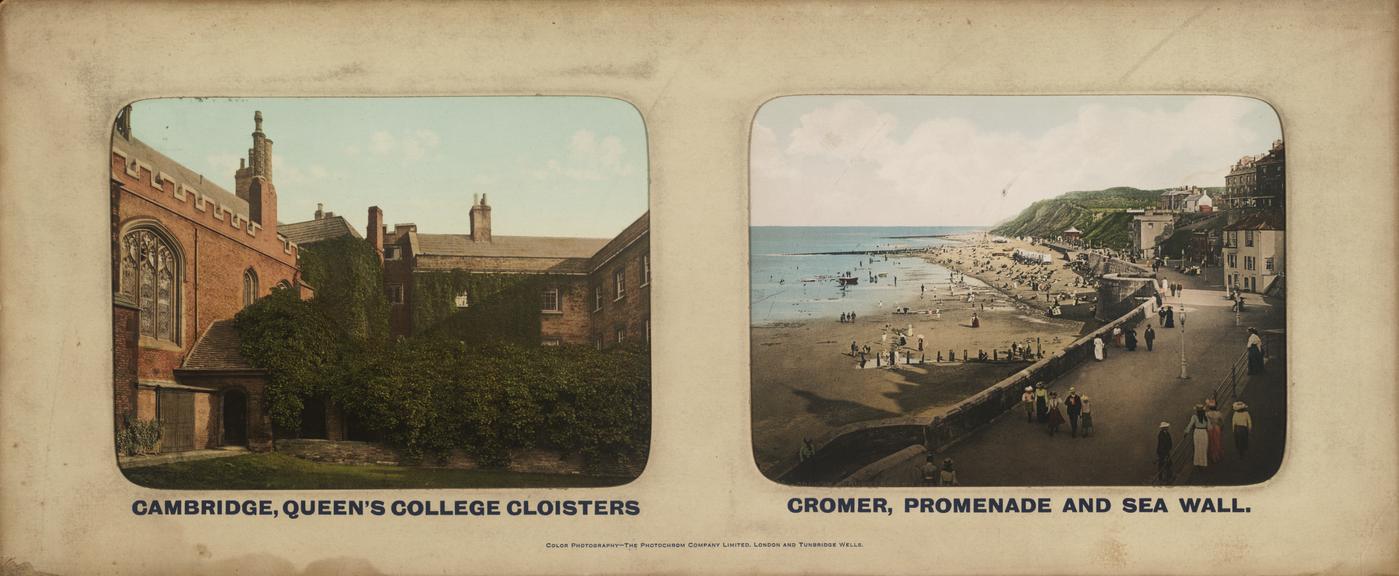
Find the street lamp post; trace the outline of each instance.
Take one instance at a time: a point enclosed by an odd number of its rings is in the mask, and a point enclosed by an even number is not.
[[[1186,350],[1186,321],[1185,308],[1182,297],[1180,304],[1181,312],[1180,316],[1181,346],[1180,367],[1181,369],[1179,378],[1183,380],[1189,379],[1187,367]]]

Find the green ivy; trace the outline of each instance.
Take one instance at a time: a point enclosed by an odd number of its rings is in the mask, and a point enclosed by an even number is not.
[[[304,247],[300,251],[299,261],[304,280],[315,289],[314,303],[349,335],[361,340],[382,340],[387,339],[389,307],[384,291],[382,267],[378,255],[368,242],[352,236],[343,236]]]
[[[457,270],[436,272],[416,272],[413,278],[413,324],[416,335],[428,335],[476,344],[482,344],[504,340],[526,345],[538,344],[540,340],[540,292],[558,280],[554,275],[472,273]],[[470,306],[459,310],[455,304],[456,295],[466,291]]]
[[[147,420],[141,420],[127,416],[125,426],[116,434],[116,447],[119,454],[133,456],[159,453],[159,443],[162,437],[161,421],[157,419]]]
[[[319,290],[312,301],[301,301],[291,290],[276,290],[236,316],[244,357],[268,372],[267,407],[276,426],[298,429],[304,400],[316,394],[327,399],[414,460],[443,454],[461,448],[487,466],[507,466],[511,450],[536,447],[582,455],[590,469],[613,471],[645,462],[650,440],[650,356],[644,349],[629,347],[598,350],[588,346],[539,346],[539,290],[555,281],[553,277],[442,272],[415,276],[415,325],[428,327],[419,334],[394,340],[357,337],[346,318],[361,318],[354,311],[318,302],[322,298],[343,298],[334,291]],[[470,290],[471,306],[459,312],[452,301],[461,290]]]
[[[344,328],[326,313],[326,308],[311,301],[303,301],[292,289],[274,288],[270,294],[239,312],[234,319],[241,341],[240,352],[256,366],[268,371],[268,381],[265,392],[270,415],[275,425],[284,429],[298,429],[304,399],[314,395],[333,392],[343,380],[345,358],[355,346],[355,341]]]

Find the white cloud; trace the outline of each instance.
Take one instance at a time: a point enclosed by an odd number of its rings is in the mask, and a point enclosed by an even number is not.
[[[272,157],[273,177],[274,182],[277,186],[294,185],[300,185],[327,179],[330,175],[329,171],[323,166],[319,164],[311,164],[305,167],[288,163],[283,156],[274,153]]]
[[[538,180],[545,180],[555,177],[561,177],[577,181],[604,181],[633,174],[636,168],[626,160],[626,150],[620,139],[615,136],[598,137],[593,131],[580,129],[574,132],[569,140],[565,160],[550,159],[541,167],[527,169],[526,173],[531,177]]]
[[[425,158],[440,146],[441,140],[437,133],[432,130],[424,128],[404,131],[397,134],[388,131],[380,130],[371,134],[368,146],[369,151],[375,155],[396,158],[403,164],[419,161]],[[354,151],[353,155],[358,154],[358,148],[352,146]]]
[[[785,148],[776,132],[755,123],[752,142],[753,216],[757,225],[924,225],[989,224],[1017,213],[1031,202],[1069,191],[1122,186],[1162,188],[1186,184],[1220,186],[1231,163],[1243,154],[1263,152],[1267,147],[1242,119],[1259,108],[1257,102],[1235,98],[1197,98],[1177,112],[1088,103],[1071,120],[1032,136],[1013,131],[992,131],[962,117],[934,117],[923,120],[896,138],[899,118],[867,101],[847,100],[806,112],[787,136]]]

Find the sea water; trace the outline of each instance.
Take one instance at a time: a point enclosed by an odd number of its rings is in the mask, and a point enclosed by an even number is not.
[[[913,254],[870,254],[865,252],[923,248],[960,244],[935,236],[979,232],[982,228],[970,227],[751,227],[750,232],[750,297],[752,325],[818,319],[838,320],[843,311],[864,315],[890,312],[899,305],[918,310],[934,307],[931,303],[920,303],[920,286],[925,287],[929,298],[935,293],[946,296],[950,283],[948,270]],[[859,278],[859,284],[842,288],[836,278],[847,273]],[[968,276],[966,283],[979,288],[985,285]],[[877,282],[870,282],[870,275],[877,276]]]

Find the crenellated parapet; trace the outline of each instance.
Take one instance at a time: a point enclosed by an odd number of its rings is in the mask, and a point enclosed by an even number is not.
[[[183,208],[182,213],[190,219],[203,222],[213,228],[225,229],[249,237],[250,243],[258,238],[264,226],[250,219],[248,214],[220,201],[212,195],[201,192],[199,188],[163,170],[120,147],[114,145],[112,149],[112,168],[114,179],[119,173],[143,188],[140,192],[158,199],[165,205],[173,204]],[[276,234],[275,240],[284,254],[295,256],[298,248],[296,244],[280,234]]]

